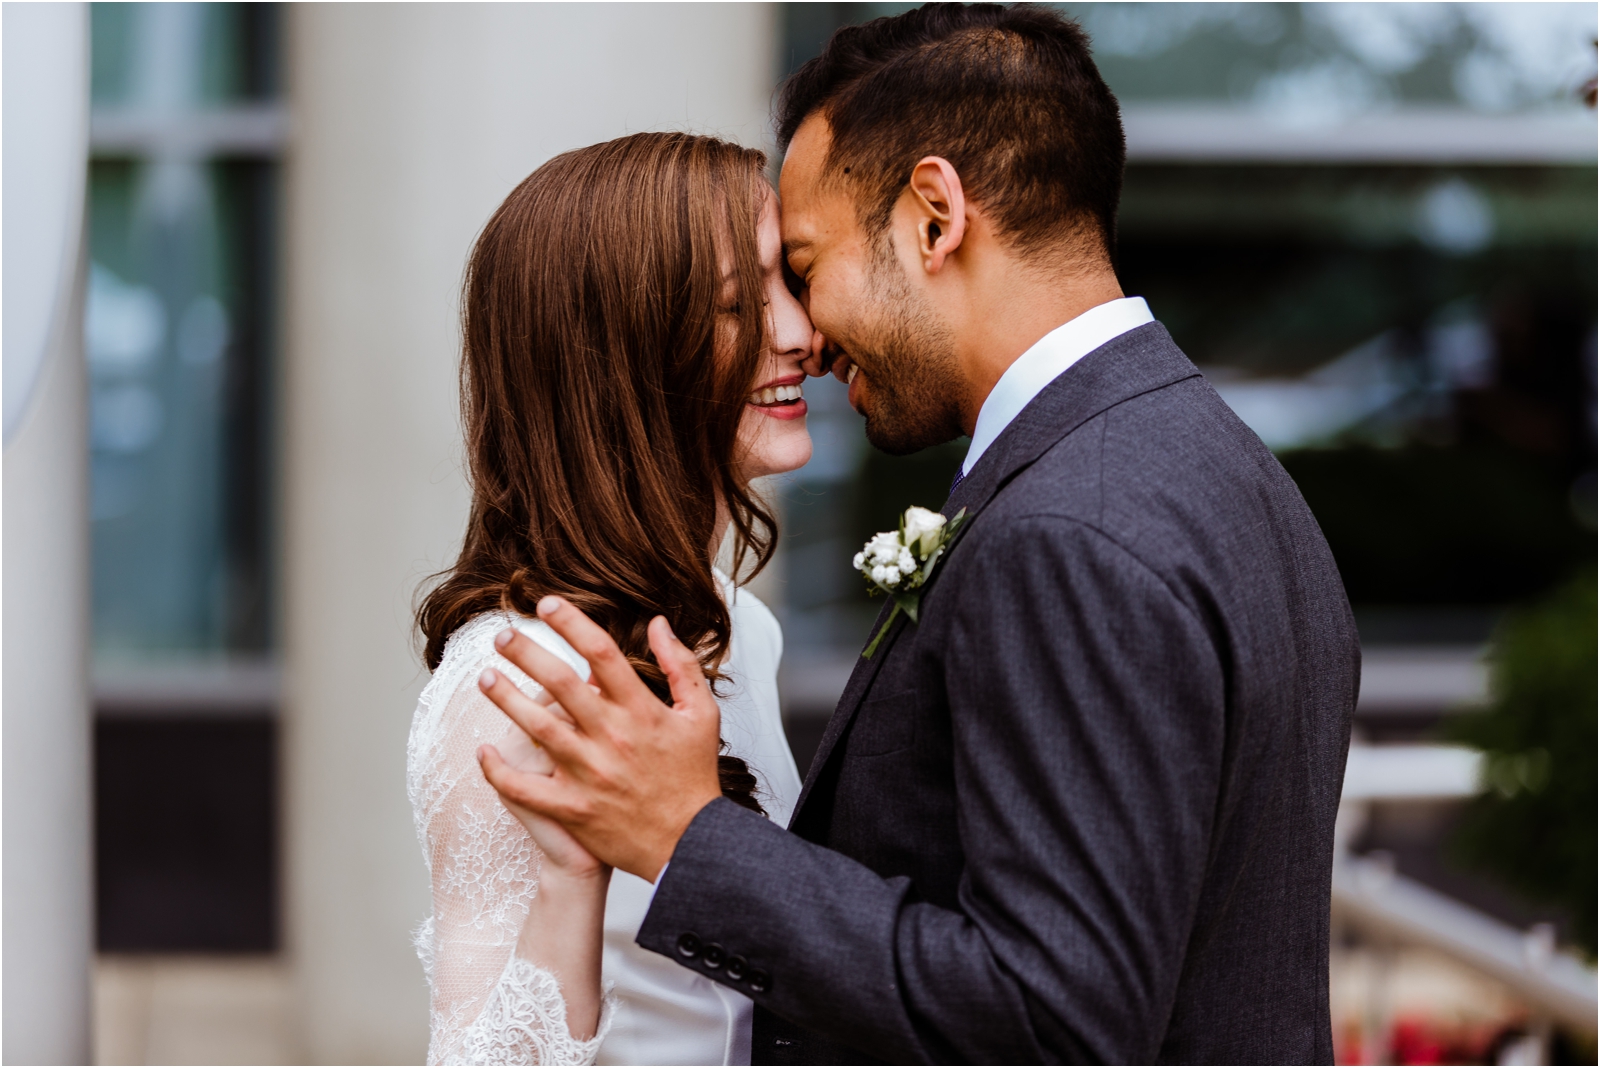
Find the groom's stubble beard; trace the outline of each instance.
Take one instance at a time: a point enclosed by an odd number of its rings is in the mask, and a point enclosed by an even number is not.
[[[860,347],[872,354],[870,362],[860,364],[868,377],[870,404],[866,405],[866,437],[875,448],[898,457],[953,440],[963,433],[957,401],[962,384],[952,335],[907,281],[886,234],[875,246],[865,307],[881,311],[881,315],[867,330],[872,340]]]

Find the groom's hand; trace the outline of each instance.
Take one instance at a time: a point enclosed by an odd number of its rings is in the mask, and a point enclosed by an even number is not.
[[[719,710],[695,655],[677,639],[662,616],[649,624],[650,644],[668,680],[675,703],[668,707],[645,686],[609,635],[569,603],[553,595],[540,601],[537,614],[590,663],[591,677],[587,684],[567,664],[512,628],[496,638],[497,650],[546,689],[572,718],[572,723],[527,697],[501,673],[487,670],[479,682],[486,695],[552,757],[553,775],[521,770],[506,763],[492,746],[482,746],[477,754],[488,782],[507,800],[560,822],[598,859],[653,882],[671,856],[679,839],[700,809],[721,795],[718,773]]]

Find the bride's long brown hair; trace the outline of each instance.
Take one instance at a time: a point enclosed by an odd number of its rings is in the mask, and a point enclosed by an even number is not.
[[[473,503],[461,555],[422,601],[418,615],[429,669],[437,668],[450,635],[478,613],[503,608],[531,616],[540,597],[558,593],[607,631],[654,691],[666,697],[666,680],[649,649],[646,628],[653,616],[663,614],[715,681],[730,643],[730,615],[708,558],[720,501],[731,519],[738,559],[753,557],[752,575],[769,561],[775,529],[773,517],[737,474],[738,428],[764,357],[766,332],[756,226],[764,195],[764,154],[708,136],[645,132],[567,153],[539,167],[514,190],[488,222],[472,251],[464,288],[461,402]],[[724,795],[756,811],[755,780],[742,760],[723,754],[720,767]],[[730,309],[724,299],[723,263],[731,264],[738,297]]]

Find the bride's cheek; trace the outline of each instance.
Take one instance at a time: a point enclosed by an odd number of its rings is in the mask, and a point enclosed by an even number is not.
[[[742,452],[748,457],[759,457],[764,444],[764,437],[772,420],[760,413],[752,410],[747,406],[740,424],[738,437]]]

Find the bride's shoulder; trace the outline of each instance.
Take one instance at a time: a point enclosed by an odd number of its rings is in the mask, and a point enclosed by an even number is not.
[[[450,635],[428,688],[454,692],[467,673],[474,673],[494,661],[521,685],[527,680],[519,670],[499,656],[494,643],[496,636],[509,627],[513,627],[568,663],[578,673],[586,677],[588,673],[587,662],[554,629],[541,620],[505,610],[494,610],[474,616]]]
[[[436,677],[449,665],[464,658],[475,659],[494,651],[493,640],[498,633],[515,622],[520,617],[508,611],[498,610],[481,613],[473,617],[456,629],[447,639],[438,668],[433,672]]]
[[[461,725],[461,712],[453,713],[449,709],[466,710],[472,703],[456,700],[463,691],[473,688],[477,677],[485,668],[494,667],[531,697],[539,693],[538,685],[513,664],[499,655],[494,643],[495,637],[507,627],[514,627],[566,662],[583,678],[590,676],[587,663],[565,640],[544,622],[509,611],[497,610],[479,614],[460,626],[448,639],[440,661],[419,695],[412,725],[413,747],[425,741],[437,742]]]

